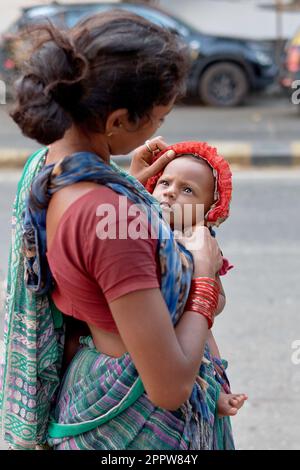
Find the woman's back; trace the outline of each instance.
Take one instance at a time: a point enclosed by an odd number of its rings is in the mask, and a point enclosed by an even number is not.
[[[151,271],[151,266],[153,271],[153,262],[150,258],[150,266],[146,263],[147,257],[145,252],[143,259],[139,261],[139,245],[135,242],[131,245],[131,253],[128,253],[128,245],[125,240],[125,252],[120,246],[120,255],[117,260],[117,267],[113,267],[113,255],[116,255],[116,240],[108,245],[105,241],[97,240],[96,231],[97,220],[95,208],[98,204],[111,202],[112,206],[116,203],[118,197],[112,190],[93,183],[84,182],[64,188],[55,194],[50,203],[47,214],[47,232],[48,258],[56,283],[53,298],[56,304],[65,314],[70,315],[87,324],[92,335],[94,343],[98,351],[113,357],[121,357],[127,350],[112,317],[105,297],[101,294],[99,285],[81,272],[88,261],[87,247],[85,243],[85,235],[95,242],[91,248],[93,265],[101,264],[101,269],[105,271],[105,287],[109,282],[110,292],[114,287],[114,296],[118,295],[117,290],[121,288],[129,290],[134,288],[139,289],[145,287],[145,277],[139,278],[142,270],[153,288],[158,287],[158,283]],[[67,347],[69,358],[78,348],[78,334],[69,331],[67,337],[68,343]],[[155,253],[156,241],[151,239],[148,251],[149,258]],[[120,267],[123,263],[127,285],[121,283],[121,272]],[[130,261],[130,268],[134,278],[129,280],[128,261]],[[105,259],[100,249],[105,243]],[[68,321],[68,327],[72,330],[72,323]],[[147,248],[146,243],[142,242],[143,248]],[[90,220],[93,226],[88,228]],[[85,220],[81,220],[84,213]],[[113,247],[113,254],[109,248]],[[84,227],[85,233],[81,232]],[[120,283],[115,286],[110,285]]]
[[[47,213],[47,237],[48,253],[51,249],[52,243],[62,218],[66,210],[79,198],[83,196],[92,190],[98,187],[97,183],[83,182],[75,185],[69,186],[56,193],[51,200]],[[89,323],[88,326],[92,335],[94,343],[97,349],[105,354],[115,357],[119,357],[126,352],[126,348],[119,334],[106,331]],[[84,324],[77,332],[70,322],[67,327],[69,330],[66,339],[65,352],[66,350],[65,359],[66,365],[69,363],[78,348],[78,344],[79,336],[84,335]]]

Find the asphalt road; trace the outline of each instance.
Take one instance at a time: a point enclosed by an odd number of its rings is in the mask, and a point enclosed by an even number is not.
[[[291,357],[293,353],[292,342],[300,339],[299,317],[300,295],[300,246],[299,242],[300,224],[300,170],[261,170],[260,171],[234,172],[234,194],[230,219],[220,228],[217,235],[223,251],[235,267],[223,280],[227,298],[227,307],[215,324],[215,335],[223,356],[229,360],[229,373],[234,393],[244,392],[249,395],[249,401],[233,421],[236,443],[238,449],[300,449],[300,365],[293,364]],[[10,208],[15,190],[18,174],[14,172],[0,172],[0,278],[5,279],[9,238]]]
[[[230,109],[208,108],[195,105],[181,105],[174,108],[158,132],[170,143],[186,140],[229,141],[244,141],[255,144],[259,147],[271,144],[276,147],[276,143],[282,145],[286,142],[300,140],[299,133],[300,114],[296,105],[291,104],[288,97],[276,94],[256,94],[250,98],[245,106]],[[0,148],[9,149],[37,149],[37,144],[22,136],[17,126],[8,115],[8,107],[0,104]]]

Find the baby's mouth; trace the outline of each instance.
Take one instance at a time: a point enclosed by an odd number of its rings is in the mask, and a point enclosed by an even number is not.
[[[163,210],[171,212],[173,211],[172,206],[168,203],[164,201],[163,201],[159,203],[161,204],[160,205]]]

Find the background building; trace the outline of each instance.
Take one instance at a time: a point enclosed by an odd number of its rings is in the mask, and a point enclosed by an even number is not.
[[[282,0],[279,2],[275,0],[184,0],[184,9],[182,0],[152,0],[152,3],[159,5],[192,24],[203,32],[222,35],[258,39],[275,39],[278,34],[278,17],[276,13],[275,5],[281,2],[284,7],[292,2],[288,0]],[[1,4],[1,9],[5,10],[5,15],[0,15],[0,33],[4,31],[8,27],[10,23],[16,19],[21,7],[39,4],[45,4],[52,3],[47,0],[4,0]],[[281,15],[282,19],[281,23],[282,35],[285,38],[290,38],[294,33],[300,24],[300,10],[296,11],[292,11],[284,10]],[[63,3],[76,3],[76,0],[63,0]],[[91,2],[100,0],[87,0]],[[119,0],[111,0],[117,3]]]

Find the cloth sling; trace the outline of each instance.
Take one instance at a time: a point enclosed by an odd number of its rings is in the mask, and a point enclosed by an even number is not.
[[[64,339],[64,319],[51,300],[50,291],[52,278],[45,261],[45,224],[46,208],[35,212],[27,203],[30,186],[36,199],[43,204],[60,188],[77,181],[93,181],[106,185],[118,193],[143,206],[149,212],[157,212],[159,254],[162,270],[161,290],[175,326],[183,312],[189,289],[192,271],[192,258],[189,252],[176,242],[162,218],[157,205],[154,200],[137,181],[114,164],[107,165],[96,155],[88,153],[79,153],[66,158],[49,173],[49,167],[44,167],[46,149],[33,154],[26,166],[19,184],[13,212],[13,234],[9,265],[5,327],[5,359],[2,369],[2,382],[0,402],[2,431],[5,439],[15,448],[28,449],[47,442],[56,448],[94,448],[112,449],[137,448],[146,449],[171,448],[207,449],[212,448],[233,448],[233,444],[229,420],[216,418],[216,405],[225,372],[217,373],[207,347],[199,373],[199,382],[195,383],[190,399],[175,413],[153,407],[146,395],[139,377],[128,353],[117,361],[96,351],[89,337],[82,339],[82,347],[75,356],[63,380],[60,377]],[[150,415],[164,432],[164,436],[152,432],[152,442],[144,438],[148,433],[145,424],[130,435],[129,443],[125,438],[129,430],[120,424],[134,411],[137,422],[151,423]],[[41,184],[51,172],[51,183],[45,192]],[[104,417],[102,424],[93,428],[99,417]],[[111,411],[119,407],[116,417]],[[100,444],[95,444],[95,434],[99,439]],[[114,424],[119,431],[113,433]],[[67,430],[67,425],[77,432]],[[170,417],[177,422],[170,424]],[[148,410],[144,416],[146,402]],[[175,440],[174,431],[179,433]],[[133,406],[142,407],[137,411]]]

